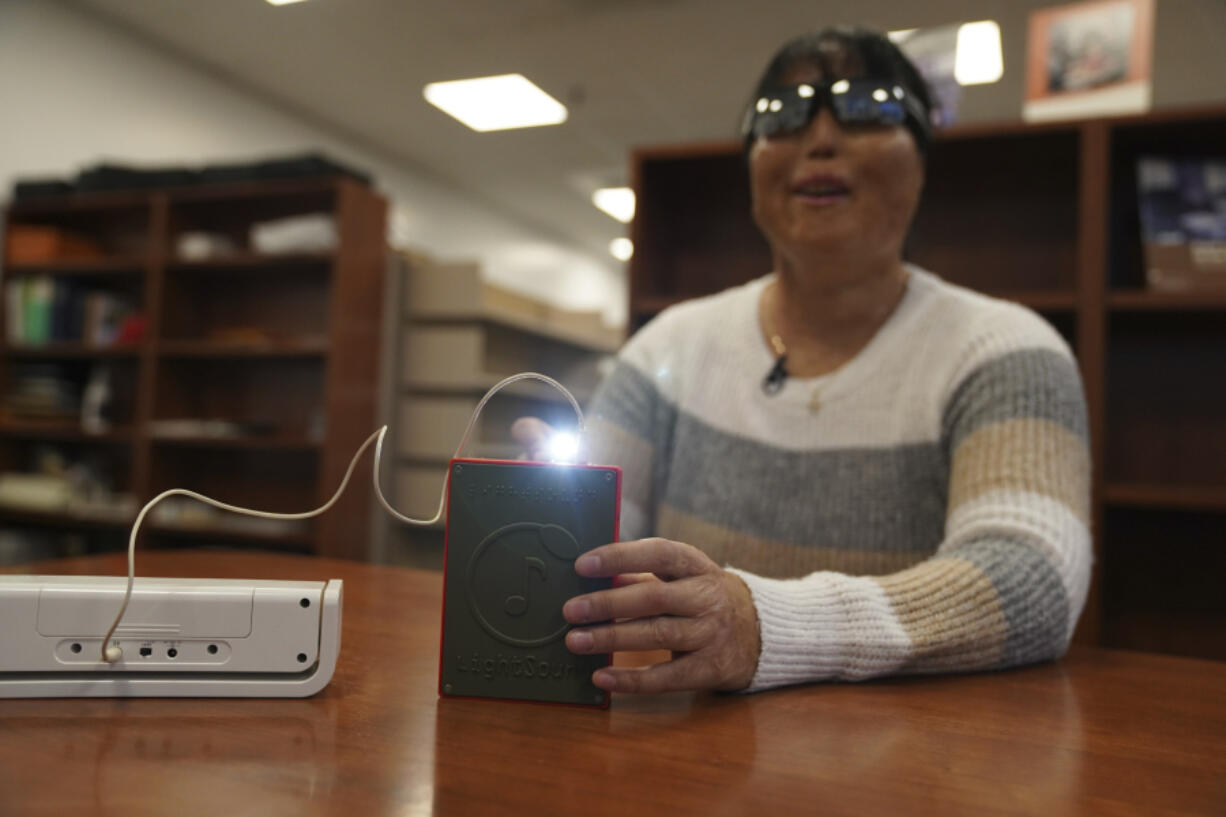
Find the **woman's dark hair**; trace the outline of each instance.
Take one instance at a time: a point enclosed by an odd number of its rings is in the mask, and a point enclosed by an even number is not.
[[[931,96],[926,82],[912,63],[888,37],[877,31],[862,27],[837,26],[798,37],[784,44],[770,62],[758,82],[749,104],[753,104],[767,89],[781,85],[788,72],[799,67],[815,67],[825,79],[860,78],[887,79],[898,85],[920,102],[928,120],[932,107]],[[926,152],[930,134],[930,121],[919,122],[908,117],[906,123],[921,154]],[[746,137],[746,153],[752,142],[752,137]]]

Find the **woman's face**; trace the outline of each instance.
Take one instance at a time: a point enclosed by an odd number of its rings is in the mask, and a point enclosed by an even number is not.
[[[796,262],[833,262],[853,278],[856,263],[900,259],[903,241],[917,205],[923,181],[923,168],[918,148],[906,127],[886,125],[840,126],[825,105],[800,132],[760,138],[751,146],[749,162],[754,218],[776,253]],[[797,68],[785,75],[784,85],[822,80],[817,68]]]

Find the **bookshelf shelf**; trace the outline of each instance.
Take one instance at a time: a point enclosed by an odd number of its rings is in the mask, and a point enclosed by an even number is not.
[[[160,447],[209,448],[260,451],[296,451],[317,452],[322,450],[323,441],[303,437],[275,436],[264,437],[260,436],[233,437],[215,436],[180,436],[155,434],[151,438],[153,444]]]
[[[1178,292],[1159,292],[1144,290],[1116,291],[1109,294],[1108,305],[1112,310],[1137,312],[1150,311],[1226,311],[1226,289],[1215,291]]]
[[[100,433],[92,433],[82,430],[78,422],[68,423],[57,423],[10,420],[0,422],[0,437],[13,437],[21,439],[57,440],[92,443],[129,443],[133,440],[134,432],[131,427],[116,428]]]
[[[1110,506],[1226,513],[1226,486],[1188,485],[1175,485],[1156,483],[1108,483],[1103,490],[1103,499]]]
[[[138,257],[120,257],[92,260],[47,262],[40,264],[29,264],[11,265],[6,268],[6,275],[12,278],[22,278],[42,276],[72,278],[95,278],[134,277],[143,274],[146,259]]]
[[[104,346],[95,346],[79,343],[63,342],[39,345],[7,344],[0,347],[0,354],[14,359],[86,359],[135,358],[140,352],[142,347],[135,344]]]
[[[1030,291],[995,291],[987,290],[989,295],[1018,303],[1040,312],[1071,312],[1076,310],[1077,302],[1076,294],[1072,292],[1055,290],[1047,291],[1038,290]]]
[[[44,217],[60,218],[65,214],[88,213],[104,213],[115,210],[146,211],[150,208],[150,195],[135,191],[113,192],[76,193],[18,201],[10,206],[9,211],[13,217],[23,220]]]
[[[401,390],[404,395],[459,395],[475,397],[481,397],[503,378],[495,375],[489,375],[460,382],[437,382],[425,380],[409,380],[404,383]],[[510,384],[502,389],[498,394],[566,405],[570,405],[564,394],[544,383],[532,380],[525,380]],[[568,389],[580,404],[585,404],[593,397],[594,389],[568,385]]]
[[[158,347],[159,355],[165,358],[256,359],[266,358],[311,357],[321,357],[327,353],[329,346],[327,338],[307,338],[298,340],[282,341],[256,345],[210,341],[162,341]]]
[[[242,252],[207,259],[195,260],[176,259],[167,265],[168,271],[182,273],[222,273],[288,270],[298,271],[302,267],[329,267],[335,260],[335,253],[327,252],[272,254]]]
[[[474,310],[467,312],[439,313],[435,312],[428,313],[409,311],[407,317],[419,325],[460,325],[478,323],[491,327],[508,329],[564,344],[578,350],[609,353],[619,349],[621,339],[610,333],[587,331],[576,331],[550,325],[524,316],[489,310]]]
[[[512,461],[519,460],[524,450],[519,446],[511,443],[475,441],[470,442],[461,456],[467,458]],[[436,453],[401,453],[396,455],[396,461],[405,464],[446,466],[454,456],[454,452]],[[442,479],[440,478],[435,493],[442,487]]]
[[[321,209],[328,210],[336,195],[338,180],[333,177],[311,179],[223,183],[172,188],[167,189],[166,194],[172,205],[209,204],[219,202],[229,202],[245,204],[278,199],[291,201],[305,208],[315,208],[323,205]],[[357,187],[364,187],[355,181],[341,180],[341,184]]]
[[[24,509],[16,506],[0,505],[0,521],[43,528],[65,528],[79,530],[92,530],[119,531],[130,527],[136,518],[132,515],[104,515],[83,513],[66,510],[49,511]]]

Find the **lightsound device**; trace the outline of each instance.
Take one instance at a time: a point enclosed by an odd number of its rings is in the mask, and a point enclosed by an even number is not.
[[[129,536],[127,577],[0,576],[0,698],[128,696],[207,697],[305,697],[317,692],[329,683],[340,653],[342,583],[338,580],[307,582],[135,578],[135,546],[142,521],[156,504],[169,496],[185,496],[235,514],[297,521],[325,513],[339,500],[365,450],[375,444],[372,473],[376,498],[387,513],[405,524],[428,526],[442,520],[462,453],[485,403],[501,388],[524,379],[538,379],[559,390],[574,408],[581,436],[584,416],[576,400],[559,382],[528,371],[505,379],[491,388],[474,409],[442,488],[438,509],[431,519],[411,519],[392,508],[383,494],[379,478],[386,425],[372,434],[357,451],[334,495],[321,507],[301,513],[271,513],[228,504],[189,490],[172,488],[151,499],[138,513]],[[531,665],[533,679],[564,675],[568,683],[522,691],[523,684],[441,687],[442,693],[607,705],[607,696],[590,683],[590,673],[609,657],[575,659],[565,667],[561,606],[567,598],[601,584],[578,579],[572,563],[583,550],[615,540],[620,484],[618,469],[471,460],[472,473],[491,465],[516,472],[503,483],[521,486],[492,503],[475,502],[469,479],[459,481],[466,493],[460,513],[449,515],[447,544],[457,553],[466,548],[470,581],[457,588],[445,585],[444,647],[451,627],[462,628],[461,618],[446,604],[465,604],[473,621],[489,636],[524,640],[514,625],[536,627],[546,620],[552,628],[546,641],[518,648],[545,651],[519,655],[521,668]],[[527,580],[520,594],[504,592],[504,579],[522,574]],[[486,610],[497,605],[516,622],[495,624]],[[499,534],[474,542],[471,537],[491,523]],[[462,633],[454,643],[468,648],[477,643]],[[544,589],[531,584],[533,574],[547,581]],[[524,551],[543,546],[542,557]],[[463,533],[453,537],[452,523]]]
[[[573,564],[583,552],[617,540],[621,473],[616,467],[455,459],[450,464],[439,685],[441,696],[483,697],[607,707],[610,696],[591,682],[592,672],[611,663],[609,655],[575,655],[563,643],[569,626],[562,616],[562,605],[573,596],[611,587],[611,580],[580,577]]]

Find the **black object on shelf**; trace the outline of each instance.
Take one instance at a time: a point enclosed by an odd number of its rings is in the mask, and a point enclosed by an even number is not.
[[[217,164],[205,166],[199,174],[202,183],[227,183],[318,178],[341,175],[352,178],[368,186],[373,182],[370,174],[340,163],[320,153],[309,153],[304,155],[236,164]]]
[[[13,200],[18,201],[25,201],[50,197],[62,196],[70,194],[75,190],[71,182],[61,179],[29,179],[15,181],[13,189]]]
[[[195,185],[200,181],[200,172],[182,167],[148,168],[137,168],[114,164],[103,163],[83,170],[77,175],[76,188],[82,192],[137,190]]]
[[[107,192],[145,190],[214,184],[314,179],[341,176],[351,178],[369,187],[374,180],[371,174],[336,161],[320,153],[309,153],[301,155],[242,163],[212,164],[199,169],[184,167],[139,168],[111,163],[102,163],[82,170],[73,181],[58,179],[30,179],[16,181],[13,188],[13,200],[22,201],[67,195],[77,192]]]

